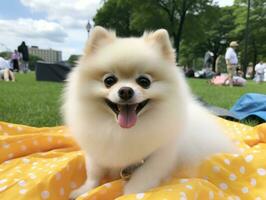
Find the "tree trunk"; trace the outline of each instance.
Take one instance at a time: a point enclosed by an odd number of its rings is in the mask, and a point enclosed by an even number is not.
[[[213,72],[217,72],[216,69],[216,61],[219,54],[220,47],[219,43],[216,43],[213,48],[212,51],[213,49],[213,57],[212,70]]]
[[[216,60],[218,56],[217,52],[213,52],[214,55],[213,56],[212,71],[215,72],[216,72]]]
[[[176,53],[176,60],[177,64],[179,60],[179,54],[180,42],[180,38],[176,35],[178,34],[173,34],[174,41],[174,45]]]
[[[253,59],[253,75],[252,73],[253,77],[251,78],[254,78],[255,72],[255,66],[257,63],[257,57],[258,53],[256,43],[253,39],[252,45],[254,50]]]
[[[186,10],[181,14],[180,19],[180,20],[177,33],[173,35],[174,39],[174,44],[176,51],[176,60],[178,63],[179,59],[179,56],[180,44],[182,36],[183,28],[184,28],[184,24],[186,16],[186,12],[187,12]]]

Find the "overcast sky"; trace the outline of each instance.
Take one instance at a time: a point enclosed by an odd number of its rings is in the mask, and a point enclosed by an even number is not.
[[[2,44],[12,50],[16,49],[19,44],[24,40],[28,46],[39,46],[39,48],[50,48],[63,51],[63,59],[67,59],[72,54],[81,54],[87,35],[85,27],[88,21],[92,19],[100,5],[101,0],[2,0],[0,7],[0,50],[4,49]],[[232,5],[233,0],[214,0],[221,6]]]

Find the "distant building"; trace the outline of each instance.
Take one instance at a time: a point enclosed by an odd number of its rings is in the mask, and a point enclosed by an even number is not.
[[[51,49],[39,49],[38,46],[33,46],[29,48],[29,54],[37,56],[41,58],[46,62],[51,63],[59,62],[62,61],[62,52],[60,51],[55,50]]]

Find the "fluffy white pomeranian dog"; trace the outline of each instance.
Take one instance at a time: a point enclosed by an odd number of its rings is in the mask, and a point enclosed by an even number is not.
[[[182,74],[176,65],[175,58],[175,52],[170,42],[169,36],[166,30],[161,29],[154,32],[146,33],[140,38],[118,38],[113,31],[109,31],[101,27],[95,27],[91,33],[82,56],[79,61],[78,66],[73,69],[69,76],[64,95],[63,113],[66,124],[81,147],[86,152],[87,176],[87,182],[69,195],[73,198],[97,186],[101,178],[108,173],[118,175],[120,170],[145,160],[143,164],[134,171],[124,187],[124,194],[142,192],[159,185],[161,181],[170,176],[171,172],[179,166],[189,166],[197,163],[212,154],[222,152],[235,152],[235,148],[232,142],[225,135],[212,115],[194,100]]]

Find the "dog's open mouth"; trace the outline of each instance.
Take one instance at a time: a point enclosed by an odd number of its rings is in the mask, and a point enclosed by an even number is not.
[[[111,101],[107,99],[105,99],[106,104],[110,107],[112,111],[116,114],[119,125],[123,128],[129,128],[133,127],[136,123],[137,119],[137,115],[147,104],[149,100],[150,99],[148,99],[136,104],[118,104]]]

